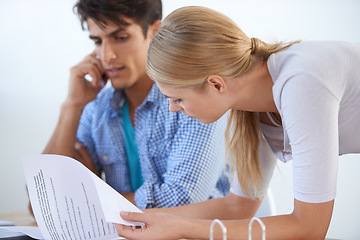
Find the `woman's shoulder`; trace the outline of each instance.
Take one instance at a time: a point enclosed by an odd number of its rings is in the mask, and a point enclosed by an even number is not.
[[[341,41],[302,41],[291,46],[281,51],[270,56],[267,63],[270,73],[275,79],[282,75],[297,72],[302,72],[317,71],[321,70],[325,63],[329,66],[338,66],[351,57],[358,58],[360,57],[360,44],[356,43]]]
[[[347,72],[359,72],[353,66],[360,64],[360,45],[355,43],[336,41],[306,41],[293,45],[278,53],[271,55],[268,61],[268,69],[274,83],[273,91],[275,96],[281,94],[285,86],[295,89],[299,89],[309,90],[317,86],[321,88],[325,88],[336,96],[340,95],[345,82],[349,80]]]

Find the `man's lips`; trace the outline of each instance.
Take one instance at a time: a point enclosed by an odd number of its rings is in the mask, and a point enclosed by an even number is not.
[[[124,69],[125,67],[124,66],[122,67],[107,69],[106,68],[106,72],[108,73],[108,75],[112,76],[110,75],[115,75],[116,74],[120,71]]]
[[[107,68],[106,71],[109,72],[114,72],[119,71],[124,69],[126,67],[122,66],[124,67],[112,68]]]

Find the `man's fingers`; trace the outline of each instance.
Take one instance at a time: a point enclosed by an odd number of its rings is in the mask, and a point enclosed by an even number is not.
[[[80,64],[91,64],[95,66],[99,69],[100,72],[103,72],[104,70],[102,64],[100,60],[94,52],[84,58],[81,62]]]
[[[96,56],[96,50],[94,50],[89,56],[97,57]]]
[[[94,87],[103,87],[101,86],[102,82],[102,75],[100,71],[99,73],[99,70],[95,68],[90,68],[88,73],[91,77],[92,78],[91,83],[91,85]]]

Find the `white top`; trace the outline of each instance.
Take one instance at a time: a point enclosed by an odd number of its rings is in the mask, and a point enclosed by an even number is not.
[[[260,165],[263,176],[263,181],[260,183],[261,191],[259,194],[264,197],[268,187],[273,174],[273,171],[276,164],[276,160],[277,160],[275,156],[269,147],[269,146],[265,141],[261,141],[260,143],[259,150],[259,155]],[[243,197],[246,197],[245,192],[244,194],[239,183],[236,170],[235,170],[232,183],[231,186],[230,191],[236,195]],[[250,190],[251,195],[256,193],[252,190]]]
[[[286,162],[293,159],[294,197],[302,202],[317,203],[326,202],[334,199],[336,194],[337,173],[338,165],[338,156],[347,153],[360,153],[360,45],[355,43],[337,42],[321,42],[309,41],[296,44],[277,54],[272,54],[268,60],[268,68],[274,83],[273,90],[274,101],[282,119],[282,126],[277,127],[261,124],[264,135],[272,150],[281,161]],[[232,186],[231,191],[238,195],[243,194],[237,189]],[[273,172],[273,168],[261,168],[267,171]]]

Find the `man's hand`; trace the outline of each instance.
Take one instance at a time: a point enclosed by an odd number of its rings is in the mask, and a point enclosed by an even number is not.
[[[76,141],[75,144],[75,151],[74,158],[80,162],[95,174],[100,177],[100,175],[101,175],[99,171],[96,167],[87,149],[83,144],[78,141]]]
[[[95,52],[93,52],[76,65],[71,68],[70,71],[69,89],[68,94],[66,101],[71,104],[77,107],[83,108],[86,104],[96,98],[97,94],[101,89],[104,84],[106,84],[107,78],[105,74],[100,60],[96,56]],[[93,81],[88,81],[85,77],[86,75],[90,75]]]

